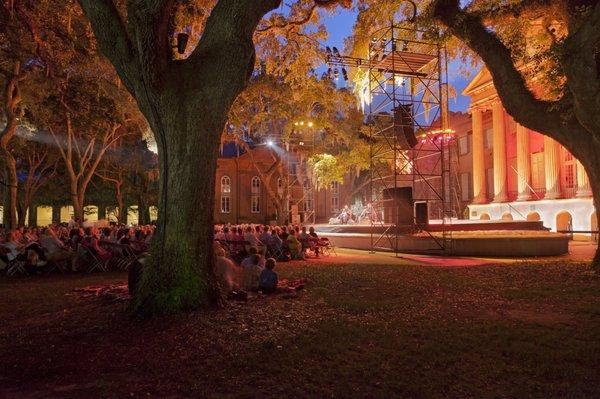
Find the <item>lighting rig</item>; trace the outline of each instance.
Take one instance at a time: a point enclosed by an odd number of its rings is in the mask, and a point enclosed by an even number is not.
[[[362,58],[344,55],[336,48],[325,47],[325,55],[328,68],[322,78],[348,79],[348,68],[356,68],[365,71],[368,79],[367,87],[368,109],[366,121],[370,128],[370,201],[375,209],[374,216],[370,216],[372,249],[393,248],[397,253],[411,251],[403,245],[402,237],[423,231],[430,236],[431,252],[448,251],[451,245],[450,230],[443,226],[451,223],[452,211],[449,146],[453,140],[453,132],[447,127],[447,64],[445,48],[440,44],[436,29],[420,30],[406,24],[391,24],[375,33],[369,45],[368,58]],[[440,220],[442,235],[429,234],[429,223],[430,215]],[[400,193],[410,191],[410,209],[404,206]],[[413,16],[409,21],[414,21],[417,7],[413,4]]]

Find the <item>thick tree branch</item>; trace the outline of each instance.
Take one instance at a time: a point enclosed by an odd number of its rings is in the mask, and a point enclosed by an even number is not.
[[[485,27],[480,17],[463,11],[459,6],[459,0],[436,0],[431,6],[434,17],[446,25],[451,33],[463,41],[481,57],[491,74],[494,85],[502,102],[508,113],[525,126],[533,130],[541,132],[550,136],[562,143],[570,142],[575,135],[586,134],[578,123],[571,118],[565,118],[559,109],[560,101],[555,102],[540,100],[528,89],[524,78],[515,65],[509,49],[505,46],[494,32]]]
[[[138,64],[143,75],[145,82],[155,88],[159,88],[165,83],[165,79],[172,61],[172,52],[169,34],[169,26],[174,0],[127,0],[128,27],[132,36],[131,40],[137,50]]]
[[[598,110],[600,106],[600,79],[596,57],[600,43],[600,2],[592,10],[589,15],[580,17],[580,24],[575,31],[575,26],[570,27],[574,30],[570,32],[564,43],[561,62],[567,81],[566,89],[570,91],[573,99],[576,116],[580,123],[590,131],[596,131],[595,127],[600,125],[600,114]]]
[[[133,46],[125,25],[115,5],[112,0],[79,0],[80,3],[88,19],[91,22],[94,33],[102,53],[111,60],[126,87],[132,92],[135,90],[136,75],[140,68],[137,62],[138,58],[136,49]]]
[[[306,13],[304,17],[294,20],[278,21],[270,25],[256,29],[256,33],[264,33],[274,29],[281,28],[285,28],[293,26],[300,26],[305,24],[309,22],[313,16],[318,6],[316,2],[315,2]]]

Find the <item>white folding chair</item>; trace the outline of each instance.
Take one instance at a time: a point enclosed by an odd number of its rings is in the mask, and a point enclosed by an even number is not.
[[[86,272],[91,274],[94,270],[98,269],[104,272],[108,271],[107,270],[106,261],[101,260],[97,255],[93,253],[90,248],[80,245],[78,248],[78,258],[83,260],[87,264]]]
[[[8,276],[12,276],[18,274],[16,273],[21,274],[26,276],[30,275],[29,274],[26,269],[26,263],[27,262],[15,259],[13,260],[8,262],[6,266],[6,275]]]

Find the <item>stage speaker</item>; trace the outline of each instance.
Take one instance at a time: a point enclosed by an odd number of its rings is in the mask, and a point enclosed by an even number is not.
[[[397,187],[397,188],[383,189],[384,218],[384,222],[389,224],[406,225],[411,225],[414,223],[413,208],[412,187]]]
[[[394,109],[394,130],[399,148],[403,150],[413,149],[417,145],[418,141],[415,135],[415,131],[414,122],[412,114],[412,104],[401,104]]]
[[[425,201],[417,201],[419,202],[414,202],[414,216],[415,224],[423,226],[428,224],[429,220],[428,215],[429,217],[428,210],[428,203]]]

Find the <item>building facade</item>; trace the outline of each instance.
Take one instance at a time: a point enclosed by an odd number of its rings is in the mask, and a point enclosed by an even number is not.
[[[294,153],[285,152],[280,154],[280,161],[276,165],[272,152],[278,150],[267,146],[257,146],[251,153],[243,153],[238,156],[219,158],[216,177],[214,219],[216,223],[267,223],[277,220],[299,223],[326,223],[330,218],[338,215],[343,207],[348,190],[347,185],[335,182],[329,188],[317,190],[314,186],[312,177],[308,171],[307,159]]]
[[[488,71],[484,68],[475,77],[462,93],[470,98],[471,130],[457,130],[460,165],[458,171],[461,184],[462,198],[469,198],[468,215],[469,219],[512,220],[542,220],[545,226],[554,231],[580,231],[579,237],[591,237],[590,231],[597,230],[595,213],[589,181],[583,166],[563,147],[553,139],[519,125],[506,112],[498,96]]]

